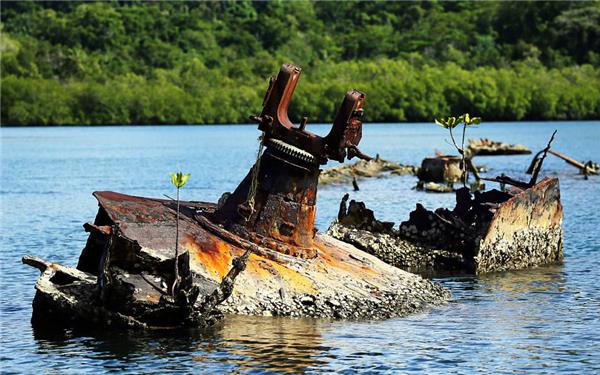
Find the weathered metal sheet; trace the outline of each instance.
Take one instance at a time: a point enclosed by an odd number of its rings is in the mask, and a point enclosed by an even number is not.
[[[426,182],[454,182],[459,181],[462,175],[462,170],[460,167],[461,158],[457,156],[449,156],[446,155],[442,156],[430,157],[423,159],[418,175],[419,179]]]
[[[563,235],[562,224],[563,212],[560,196],[559,182],[557,178],[545,178],[537,184],[523,191],[499,205],[490,223],[487,231],[480,243],[478,251],[475,257],[477,273],[515,269],[521,269],[537,265],[560,262],[563,258]]]
[[[430,303],[438,303],[447,297],[447,292],[437,285],[388,265],[377,259],[351,246],[325,235],[316,234],[314,242],[317,252],[315,257],[310,259],[287,255],[262,247],[250,255],[246,269],[239,277],[232,295],[222,307],[225,311],[250,314],[300,315],[341,317],[358,316],[392,316],[410,312],[416,307],[422,307]],[[108,214],[107,218],[117,223],[122,229],[122,234],[140,247],[136,250],[145,257],[165,259],[174,255],[174,222],[176,213],[170,201],[129,196],[110,192],[96,192],[101,208]],[[230,267],[233,259],[243,253],[244,249],[206,230],[193,216],[210,212],[215,206],[205,203],[182,202],[182,212],[180,226],[180,247],[190,254],[191,271],[218,283]],[[238,243],[250,241],[238,238]],[[102,212],[97,216],[100,220],[104,217]],[[107,225],[101,221],[95,225]]]

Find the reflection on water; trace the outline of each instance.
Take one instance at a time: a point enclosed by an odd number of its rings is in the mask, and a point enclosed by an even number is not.
[[[143,333],[108,333],[88,331],[35,332],[37,355],[51,359],[59,369],[68,364],[64,359],[76,355],[83,366],[117,369],[123,372],[153,371],[232,372],[305,372],[332,371],[353,373],[357,371],[391,371],[422,372],[443,371],[459,368],[466,372],[477,371],[520,371],[531,370],[537,373],[552,373],[559,369],[569,372],[580,372],[598,365],[595,357],[600,347],[594,340],[598,327],[597,311],[583,305],[577,309],[576,294],[570,288],[567,274],[562,266],[550,266],[527,271],[492,274],[479,277],[457,276],[438,280],[453,291],[454,297],[451,302],[430,312],[404,318],[379,321],[338,321],[276,317],[229,316],[217,326],[203,330],[184,330]],[[584,302],[598,304],[598,299]]]
[[[37,347],[36,354],[53,358],[65,356],[69,357],[77,352],[92,363],[101,362],[105,367],[112,368],[112,364],[118,362],[121,371],[133,371],[142,368],[165,371],[178,369],[197,370],[219,369],[223,371],[245,371],[260,368],[265,370],[281,372],[304,372],[326,364],[324,358],[332,348],[323,345],[322,326],[329,322],[313,319],[296,319],[277,317],[256,317],[230,315],[226,320],[214,327],[202,330],[180,330],[156,332],[128,333],[108,333],[96,330],[37,329],[33,331]]]
[[[218,347],[212,349],[203,342],[196,348],[203,352],[193,356],[193,361],[205,363],[211,360],[216,360],[225,364],[236,365],[236,369],[241,371],[259,368],[282,372],[289,371],[305,371],[311,368],[315,368],[325,363],[322,358],[328,353],[331,348],[323,345],[323,338],[321,334],[321,326],[327,323],[313,319],[299,319],[268,317],[246,317],[245,316],[229,316],[220,329],[215,329],[215,334],[219,339]],[[220,355],[222,351],[226,351],[229,355],[225,356]]]
[[[544,170],[560,177],[565,216],[565,264],[528,270],[479,276],[453,275],[436,279],[453,292],[452,302],[431,311],[401,319],[377,321],[337,321],[267,317],[230,316],[213,329],[142,333],[81,330],[33,331],[30,322],[33,285],[39,271],[21,265],[20,259],[26,252],[73,266],[87,238],[80,225],[94,218],[98,205],[89,193],[95,190],[114,190],[137,195],[160,196],[169,190],[168,171],[178,168],[193,173],[182,198],[216,201],[222,192],[233,189],[254,161],[257,131],[254,127],[195,127],[101,128],[1,129],[2,141],[0,261],[0,372],[88,373],[110,371],[135,374],[152,372],[241,373],[317,372],[520,373],[600,373],[600,289],[600,245],[598,240],[600,184],[596,178],[586,182],[561,160],[548,158]],[[557,127],[556,149],[585,160],[600,160],[600,123],[487,124],[474,130],[472,135],[530,145],[534,150],[543,148],[549,134]],[[430,124],[403,126],[365,126],[362,147],[364,152],[407,163],[416,163],[436,147],[444,147],[444,133]],[[351,192],[353,199],[364,200],[382,220],[404,221],[417,200],[429,208],[453,205],[452,196],[413,192],[413,176],[362,181],[360,192]],[[319,189],[317,223],[322,232],[337,212],[339,199],[350,187],[335,185]],[[520,178],[530,158],[526,156],[482,157],[480,163],[489,166],[492,176],[499,170]],[[11,181],[26,181],[21,186]]]

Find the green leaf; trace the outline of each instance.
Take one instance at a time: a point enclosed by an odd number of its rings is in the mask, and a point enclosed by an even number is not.
[[[481,122],[481,118],[479,117],[475,117],[471,119],[471,123],[475,125],[479,125]]]
[[[185,174],[181,172],[175,173],[170,172],[170,175],[172,184],[178,188],[180,188],[184,186],[191,175],[192,174]]]
[[[435,123],[440,126],[447,129],[448,128],[448,124],[442,119],[438,120],[439,119],[435,119]]]
[[[448,120],[448,127],[450,128],[454,128],[460,123],[458,122],[456,117],[449,117]]]

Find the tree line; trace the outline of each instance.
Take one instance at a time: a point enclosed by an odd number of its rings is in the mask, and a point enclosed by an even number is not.
[[[247,122],[250,114],[259,111],[268,79],[285,62],[294,62],[305,69],[289,111],[295,120],[306,114],[311,122],[330,122],[345,91],[354,87],[367,93],[366,116],[372,122],[425,121],[451,113],[468,112],[484,116],[488,120],[600,119],[600,2],[260,2],[240,1],[218,2],[113,2],[11,2],[3,4],[0,42],[1,60],[1,120],[3,125],[130,124],[202,124]]]

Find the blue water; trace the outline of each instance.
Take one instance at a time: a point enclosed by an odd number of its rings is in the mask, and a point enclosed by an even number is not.
[[[559,176],[564,208],[565,264],[477,277],[467,276],[436,279],[454,293],[451,303],[427,312],[405,318],[380,321],[347,321],[231,316],[211,330],[155,334],[112,333],[93,330],[50,333],[33,331],[29,321],[37,271],[20,263],[21,256],[28,254],[74,266],[87,237],[80,225],[94,218],[98,206],[91,194],[94,190],[113,190],[130,194],[157,197],[173,193],[167,173],[180,170],[193,174],[182,192],[182,199],[216,201],[223,191],[232,191],[247,172],[256,155],[258,130],[253,126],[156,126],[144,127],[1,128],[0,349],[0,372],[85,373],[111,371],[134,373],[159,372],[332,372],[521,373],[600,373],[600,240],[598,236],[600,224],[600,177],[593,177],[586,181],[560,159],[549,155],[542,174]],[[470,136],[522,143],[537,151],[544,147],[553,129],[559,129],[553,148],[579,159],[600,161],[600,122],[485,123],[470,130]],[[436,149],[452,152],[443,129],[431,124],[365,125],[361,150],[403,163],[417,164]],[[365,201],[381,219],[398,222],[406,219],[417,200],[429,208],[454,205],[452,195],[427,194],[411,190],[416,178],[405,176],[360,181],[360,192],[351,192],[352,198]],[[319,188],[317,225],[322,232],[336,215],[340,197],[351,188],[343,184]],[[532,156],[478,157],[475,162],[489,167],[488,177],[504,173],[521,178]],[[324,126],[308,127],[321,135],[329,129]]]

